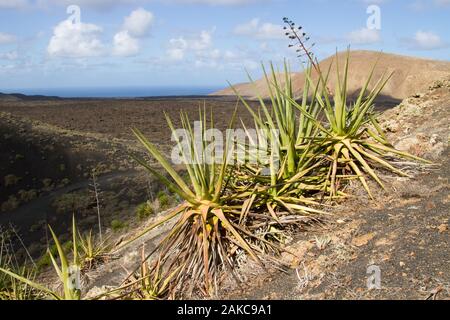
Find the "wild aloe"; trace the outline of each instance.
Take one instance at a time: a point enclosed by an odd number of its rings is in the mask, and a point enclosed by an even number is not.
[[[23,266],[19,266],[15,254],[12,249],[12,246],[8,232],[4,231],[0,227],[0,268],[2,269],[9,270],[22,277],[29,279],[34,279],[36,276],[36,270],[33,266],[29,268],[25,263]],[[0,273],[0,300],[30,300],[37,299],[40,297],[39,293],[34,290],[34,288],[5,273]]]
[[[245,170],[247,174],[244,181],[254,180],[255,193],[259,195],[258,199],[263,199],[270,213],[275,216],[276,206],[291,213],[299,212],[303,214],[319,214],[323,212],[312,207],[319,204],[311,197],[325,187],[325,175],[320,171],[321,160],[318,160],[317,153],[318,146],[314,142],[314,137],[319,131],[315,121],[321,108],[314,98],[319,86],[310,86],[309,82],[305,83],[301,105],[296,102],[292,85],[292,79],[288,65],[285,62],[283,77],[279,76],[271,63],[271,75],[270,77],[263,66],[264,75],[270,98],[269,106],[260,95],[258,98],[260,107],[262,111],[257,113],[241,95],[235,89],[235,92],[254,118],[255,126],[257,133],[269,133],[260,135],[259,141],[255,141],[249,133],[249,151],[249,157],[257,150],[262,138],[263,144],[268,146],[269,160],[249,170]],[[308,110],[308,117],[298,109]],[[308,101],[310,95],[314,96],[312,100]],[[312,72],[309,67],[307,73]],[[245,127],[246,132],[250,131]],[[268,171],[268,175],[263,174]]]
[[[287,99],[297,106],[305,116],[315,122],[321,134],[314,138],[315,144],[320,146],[319,151],[323,156],[329,157],[330,162],[327,175],[332,196],[338,194],[338,183],[339,179],[358,178],[371,198],[373,196],[366,179],[365,173],[371,177],[384,189],[383,183],[375,171],[374,165],[406,177],[410,175],[397,168],[386,158],[390,154],[421,161],[424,160],[404,152],[398,151],[389,144],[377,122],[374,112],[374,101],[389,80],[392,75],[383,75],[369,92],[368,87],[372,80],[376,64],[374,65],[368,78],[361,90],[355,102],[351,102],[348,96],[348,73],[350,52],[348,50],[342,78],[339,68],[338,56],[336,54],[336,88],[332,96],[328,93],[327,80],[322,74],[318,74],[321,90],[315,92],[315,98],[324,116],[325,123],[300,105],[289,95],[283,94]],[[315,84],[310,74],[306,74],[306,83]]]
[[[82,269],[88,270],[93,268],[99,263],[106,261],[107,257],[107,253],[109,250],[108,238],[103,240],[97,239],[92,232],[92,229],[89,232],[83,235],[82,233],[78,232],[78,237],[79,251],[81,249],[80,262]]]
[[[207,138],[207,117],[205,111],[200,111],[200,120],[197,124],[200,128],[200,136],[196,136],[186,113],[181,113],[181,122],[186,135],[183,142],[177,135],[175,128],[170,118],[166,115],[167,122],[174,135],[181,156],[189,176],[190,185],[178,174],[171,164],[160,152],[155,145],[148,141],[140,131],[133,130],[136,136],[152,157],[156,159],[169,176],[167,177],[141,159],[135,159],[150,172],[156,176],[173,192],[180,196],[185,201],[169,212],[167,216],[152,225],[131,241],[136,240],[151,230],[165,222],[176,219],[172,228],[159,244],[157,261],[150,270],[149,279],[170,278],[170,283],[166,284],[171,295],[175,292],[190,293],[197,288],[206,295],[211,295],[220,279],[220,271],[224,269],[233,273],[236,254],[240,251],[247,252],[254,260],[259,261],[258,254],[262,250],[256,243],[265,243],[265,239],[259,239],[247,229],[245,221],[251,217],[250,211],[252,198],[244,193],[234,193],[227,188],[228,174],[232,169],[231,157],[233,153],[231,134],[227,134],[226,142],[221,153],[216,152],[216,141],[210,143]],[[214,122],[211,114],[210,128],[214,128]],[[235,117],[235,113],[229,126],[231,130]]]
[[[50,289],[34,281],[34,279],[25,274],[19,274],[7,269],[0,267],[0,272],[5,274],[33,288],[44,295],[57,300],[79,300],[81,297],[81,292],[79,286],[79,274],[80,266],[78,257],[77,240],[76,241],[77,236],[75,222],[75,218],[72,225],[73,231],[73,258],[72,263],[69,263],[67,255],[50,225],[49,228],[57,249],[60,262],[60,266],[58,263],[52,253],[48,249],[48,253],[52,262],[54,269],[58,277],[63,290],[62,294],[56,291]]]

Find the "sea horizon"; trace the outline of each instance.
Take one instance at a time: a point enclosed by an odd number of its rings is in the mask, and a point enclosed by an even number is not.
[[[63,98],[131,98],[148,97],[201,96],[205,96],[224,88],[224,86],[132,86],[126,87],[112,86],[110,87],[71,87],[49,88],[26,88],[0,89],[0,93],[9,94],[39,95],[46,96],[55,96]]]

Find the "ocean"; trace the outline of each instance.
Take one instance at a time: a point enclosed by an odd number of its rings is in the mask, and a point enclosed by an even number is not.
[[[0,92],[8,94],[15,93],[19,93],[27,95],[33,95],[56,96],[66,98],[122,98],[145,97],[157,97],[180,96],[205,96],[216,91],[223,89],[224,87],[215,86],[207,87],[195,87],[156,86],[152,87],[93,87],[53,88],[0,89]]]

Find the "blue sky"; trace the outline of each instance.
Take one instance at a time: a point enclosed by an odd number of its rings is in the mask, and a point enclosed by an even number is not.
[[[226,86],[226,81],[241,82],[246,80],[245,68],[257,78],[260,74],[259,62],[266,61],[280,62],[285,57],[290,59],[294,68],[300,69],[300,64],[291,51],[281,29],[283,16],[287,16],[303,26],[316,44],[316,56],[323,58],[350,45],[352,49],[382,50],[386,52],[444,60],[450,60],[450,0],[419,0],[415,1],[389,0],[174,0],[0,0],[0,91],[15,88],[40,88],[109,86]],[[366,12],[371,4],[380,7],[380,29],[368,26],[367,21],[374,11]],[[68,5],[77,5],[80,9],[80,19],[66,12]]]

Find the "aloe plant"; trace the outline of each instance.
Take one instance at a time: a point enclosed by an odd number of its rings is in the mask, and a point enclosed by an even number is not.
[[[155,223],[130,241],[136,240],[163,223],[172,220],[176,220],[168,235],[164,237],[158,247],[161,264],[158,268],[153,268],[152,278],[164,270],[163,277],[171,277],[171,290],[190,291],[200,289],[205,295],[210,295],[215,286],[215,280],[222,266],[233,268],[232,258],[234,254],[232,248],[237,247],[246,252],[258,262],[257,252],[258,248],[246,241],[247,235],[238,223],[243,211],[243,195],[228,192],[226,186],[228,180],[227,175],[230,163],[230,137],[227,137],[225,149],[222,155],[216,154],[215,142],[212,148],[206,139],[207,121],[206,111],[200,111],[200,137],[195,137],[193,128],[186,114],[181,112],[181,123],[187,135],[187,149],[178,137],[176,141],[185,164],[189,177],[189,184],[176,172],[172,165],[150,141],[138,130],[134,128],[133,132],[151,156],[157,160],[169,177],[165,176],[142,159],[134,158],[151,173],[158,177],[170,190],[182,198],[184,202],[169,212],[166,217]],[[175,128],[170,118],[166,115],[167,122],[171,130],[175,133]],[[214,122],[211,114],[210,123],[212,129]],[[229,128],[234,121],[235,115],[233,115]],[[173,275],[173,269],[178,271]]]
[[[304,108],[288,95],[284,94],[285,98],[297,106],[300,111],[309,119],[315,122],[320,131],[320,135],[316,136],[314,139],[322,155],[329,157],[328,178],[331,195],[336,195],[338,191],[338,180],[356,177],[360,181],[370,197],[374,198],[366,178],[366,174],[372,178],[384,189],[384,185],[375,170],[375,165],[402,176],[408,177],[409,175],[389,162],[387,155],[393,155],[426,162],[424,159],[397,150],[389,144],[377,122],[374,112],[374,101],[393,74],[383,75],[369,92],[368,87],[372,80],[376,64],[374,65],[370,74],[356,100],[353,104],[348,97],[348,82],[349,52],[348,50],[345,64],[343,77],[339,69],[338,55],[336,55],[336,86],[333,96],[329,94],[327,87],[327,79],[323,74],[319,74],[319,81],[321,89],[315,92],[315,98],[325,118],[325,124],[308,110]],[[314,82],[310,74],[306,73],[306,80],[311,86]]]
[[[0,300],[30,300],[39,298],[39,294],[30,286],[5,273],[0,273]],[[13,270],[16,274],[29,279],[35,279],[36,275],[36,271],[34,267],[22,266],[18,265],[14,252],[13,253],[9,241],[9,237],[6,232],[0,229],[0,268],[4,269]]]
[[[84,235],[79,232],[77,233],[78,237],[79,250],[81,250],[80,259],[80,263],[83,269],[91,269],[98,263],[104,261],[107,257],[107,253],[109,250],[108,238],[101,240],[96,238],[91,230]]]
[[[320,214],[325,213],[312,207],[320,204],[313,199],[313,195],[324,188],[325,176],[320,169],[320,161],[317,156],[318,147],[314,142],[314,136],[318,134],[319,130],[315,120],[318,116],[320,109],[318,102],[314,99],[315,93],[319,90],[319,86],[312,86],[306,81],[303,91],[301,104],[297,103],[294,94],[291,75],[288,65],[285,61],[284,68],[284,85],[281,84],[272,63],[270,77],[263,66],[263,70],[270,99],[270,107],[260,95],[258,99],[262,112],[256,112],[244,98],[232,87],[241,101],[253,117],[257,132],[277,132],[278,134],[264,134],[258,137],[264,139],[263,144],[269,146],[269,160],[265,163],[259,164],[250,172],[239,178],[242,182],[253,178],[255,191],[263,201],[273,216],[277,206],[292,213],[299,212],[303,214]],[[249,133],[248,135],[250,143],[249,152],[250,154],[256,150],[261,141],[254,141]],[[301,113],[299,109],[308,110],[308,117]],[[307,68],[307,73],[311,74],[311,69]],[[264,175],[264,171],[269,172],[268,176]],[[309,96],[314,97],[309,100]]]
[[[13,278],[47,296],[57,300],[81,300],[81,292],[78,286],[77,275],[78,277],[80,268],[77,245],[77,241],[75,219],[73,219],[72,227],[73,229],[73,258],[71,263],[70,263],[67,255],[52,228],[48,226],[56,246],[58,253],[60,263],[59,265],[52,253],[48,249],[48,253],[52,262],[55,272],[62,286],[63,290],[62,294],[34,281],[35,279],[26,274],[19,274],[7,269],[0,267],[0,272],[1,272]]]

